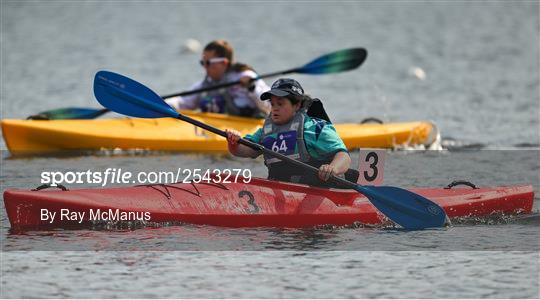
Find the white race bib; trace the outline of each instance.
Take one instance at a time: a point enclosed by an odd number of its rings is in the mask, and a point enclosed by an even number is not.
[[[358,169],[360,174],[357,183],[363,185],[381,185],[383,181],[384,166],[386,150],[382,149],[363,149],[359,151],[359,167]]]

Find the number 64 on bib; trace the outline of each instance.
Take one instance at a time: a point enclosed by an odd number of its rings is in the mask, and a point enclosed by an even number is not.
[[[359,166],[358,170],[360,174],[359,175],[357,183],[363,185],[381,185],[383,182],[383,175],[386,150],[382,149],[361,149],[359,152]]]

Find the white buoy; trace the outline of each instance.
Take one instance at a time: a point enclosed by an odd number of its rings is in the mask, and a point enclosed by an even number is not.
[[[189,38],[185,41],[182,47],[182,52],[186,52],[197,53],[199,52],[202,46],[200,42],[198,40]]]
[[[426,78],[426,74],[424,70],[419,67],[411,67],[409,70],[409,74],[415,77],[420,80],[425,80]]]

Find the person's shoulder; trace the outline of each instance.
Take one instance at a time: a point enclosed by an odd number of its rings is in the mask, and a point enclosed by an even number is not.
[[[324,127],[328,125],[332,125],[333,124],[323,119],[312,117],[304,113],[304,123],[306,127],[315,126],[320,127]]]
[[[325,120],[308,116],[307,114],[304,114],[304,132],[308,133],[309,134],[313,134],[318,138],[321,133],[322,132],[328,129],[325,129],[330,125],[331,127],[331,123],[330,123]]]

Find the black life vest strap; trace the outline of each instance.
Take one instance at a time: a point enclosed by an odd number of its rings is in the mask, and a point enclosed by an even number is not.
[[[317,98],[313,98],[313,99],[307,101],[311,102],[306,105],[310,105],[309,106],[307,110],[307,115],[313,118],[316,118],[324,120],[330,123],[332,123],[324,108],[321,100]]]

